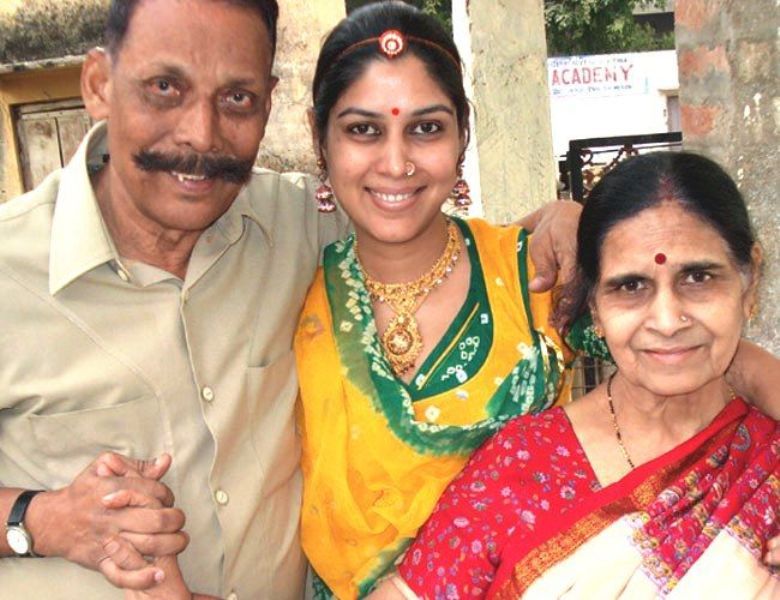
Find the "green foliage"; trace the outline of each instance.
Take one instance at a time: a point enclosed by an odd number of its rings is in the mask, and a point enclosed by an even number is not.
[[[440,19],[449,32],[452,30],[451,8],[451,0],[403,0],[408,4],[414,5],[425,13],[433,15]],[[378,0],[346,0],[346,7],[348,13],[357,8],[365,5],[374,3]]]
[[[662,7],[665,3],[661,0],[544,0],[548,51],[549,56],[595,54],[669,49],[674,48],[674,37],[672,33],[659,36],[649,25],[636,23],[632,12],[636,7],[649,6]]]
[[[0,14],[0,64],[83,54],[90,48],[102,42],[108,0],[27,0],[15,12]]]
[[[420,7],[425,13],[434,15],[439,18],[446,27],[448,31],[452,31],[452,16],[451,0],[423,0],[420,2],[412,2]]]

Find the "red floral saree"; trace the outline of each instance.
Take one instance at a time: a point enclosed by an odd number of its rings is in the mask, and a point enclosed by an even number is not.
[[[600,488],[562,409],[555,409],[539,416],[518,418],[475,454],[471,463],[445,493],[436,512],[409,551],[398,572],[409,591],[423,598],[659,598],[780,598],[780,576],[761,562],[767,541],[780,531],[780,428],[777,422],[735,399],[698,435],[605,488]]]

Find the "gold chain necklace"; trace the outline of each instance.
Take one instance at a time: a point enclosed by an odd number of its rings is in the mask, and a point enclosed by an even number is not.
[[[618,444],[625,459],[632,470],[636,467],[635,466],[624,444],[619,426],[617,421],[613,403],[612,390],[612,383],[617,371],[614,371],[609,377],[607,383],[607,399],[613,426]],[[736,399],[736,394],[731,385],[727,383],[730,394],[731,400]]]
[[[447,228],[447,242],[442,253],[429,270],[414,281],[403,283],[383,283],[374,279],[368,274],[360,261],[357,251],[357,239],[355,243],[355,255],[364,278],[366,287],[372,300],[386,303],[395,314],[381,336],[381,341],[387,358],[396,376],[400,377],[413,367],[422,350],[422,338],[414,314],[419,308],[433,289],[441,285],[446,277],[451,273],[460,254],[460,244],[456,225],[448,219]]]
[[[633,470],[635,466],[626,448],[622,439],[622,435],[617,421],[613,403],[612,392],[612,382],[617,372],[613,372],[609,377],[607,383],[607,398],[613,426],[618,443],[622,453],[631,469]]]

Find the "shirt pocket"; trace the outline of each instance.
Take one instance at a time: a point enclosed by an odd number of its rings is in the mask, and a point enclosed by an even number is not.
[[[41,468],[42,481],[52,488],[61,487],[70,484],[75,477],[102,452],[111,451],[136,459],[148,459],[166,451],[162,417],[158,399],[154,396],[143,396],[118,405],[60,413],[28,416],[30,428],[34,442],[31,452],[37,455],[33,459]]]
[[[294,414],[298,388],[294,352],[289,350],[262,367],[252,367],[247,369],[247,397],[250,404],[252,442],[263,477],[263,486],[268,490],[273,490],[288,483],[297,473],[300,455],[300,447],[295,430]]]

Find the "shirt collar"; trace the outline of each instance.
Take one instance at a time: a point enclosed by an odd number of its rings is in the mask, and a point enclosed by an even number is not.
[[[103,165],[103,157],[107,152],[107,125],[105,121],[95,125],[85,137],[70,162],[62,170],[52,225],[49,268],[49,291],[53,296],[76,279],[98,266],[110,262],[123,269],[120,257],[104,222],[89,175],[89,164]],[[248,189],[244,187],[228,210],[211,227],[221,233],[230,245],[241,239],[245,225],[245,216],[260,228],[268,242],[273,247],[271,216],[265,211],[259,211]],[[277,189],[263,189],[269,193],[269,198],[275,198]],[[254,169],[253,177],[264,170]],[[278,186],[278,180],[274,178],[274,185]]]
[[[261,203],[267,207],[266,211],[261,211],[257,202],[253,202],[251,198],[252,192],[245,185],[236,198],[228,211],[218,219],[214,225],[227,240],[229,244],[235,243],[241,236],[244,230],[245,222],[245,217],[259,227],[271,248],[273,244],[272,227],[271,221],[272,217],[269,213],[271,205],[270,201],[277,196],[277,189],[259,188],[270,195]],[[256,177],[267,170],[254,167],[252,177]],[[274,185],[278,186],[278,180],[274,179]]]
[[[74,280],[97,266],[113,260],[119,263],[119,257],[103,220],[94,192],[89,174],[88,163],[102,164],[102,155],[106,153],[107,133],[105,121],[94,126],[82,141],[70,162],[62,169],[52,223],[49,266],[49,291],[53,296]]]

